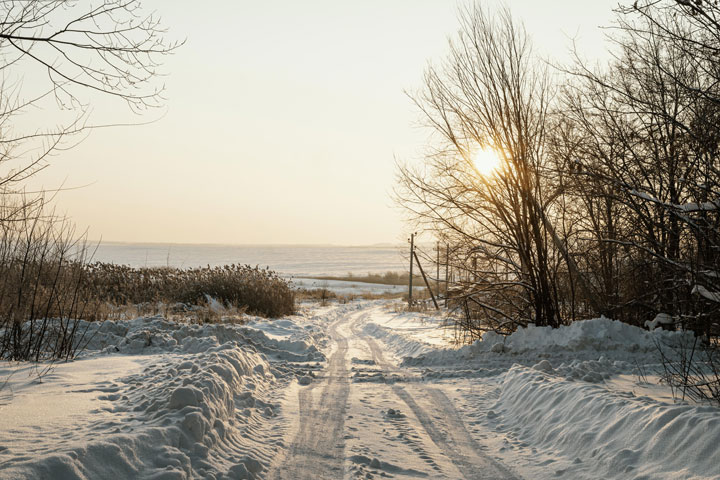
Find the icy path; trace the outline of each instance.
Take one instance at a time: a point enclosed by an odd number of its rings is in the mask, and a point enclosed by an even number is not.
[[[358,311],[342,314],[327,330],[334,344],[326,367],[312,384],[299,390],[296,412],[296,432],[286,456],[275,463],[267,478],[290,479],[329,479],[353,477],[372,478],[372,471],[394,476],[410,478],[518,479],[506,467],[482,452],[482,448],[471,436],[449,398],[440,390],[405,378],[402,386],[393,380],[408,374],[387,360],[377,342],[363,332],[359,325],[366,323],[379,311],[379,307],[366,305]],[[372,377],[361,376],[350,382],[351,364],[374,367]],[[365,377],[382,381],[362,381]],[[290,416],[290,408],[285,408],[285,414]],[[352,360],[348,359],[349,352],[353,353]]]

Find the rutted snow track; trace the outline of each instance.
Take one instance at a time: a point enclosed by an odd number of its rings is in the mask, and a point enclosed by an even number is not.
[[[298,389],[296,432],[285,457],[275,463],[267,478],[290,479],[331,479],[361,477],[371,479],[375,475],[412,478],[518,479],[510,470],[482,452],[482,448],[472,438],[449,398],[440,390],[421,384],[401,369],[387,361],[380,346],[356,327],[362,322],[371,319],[377,307],[364,305],[358,312],[340,307],[339,318],[330,325],[328,332],[334,344],[327,367],[312,384]],[[356,376],[355,381],[350,380],[351,372],[361,370],[374,372],[370,377]],[[350,361],[353,366],[348,366],[348,351],[357,354]],[[383,409],[386,404],[396,407]],[[401,385],[398,380],[409,380]]]
[[[417,382],[410,391],[406,387],[391,382],[390,386],[395,394],[410,408],[432,440],[452,462],[466,479],[518,479],[504,466],[481,452],[480,447],[471,437],[449,398],[441,391],[435,388],[422,386]],[[364,335],[363,340],[367,342],[375,361],[387,373],[395,372],[400,373],[398,369],[386,362],[381,350],[373,339]],[[418,403],[424,400],[425,408]],[[429,412],[435,412],[432,416]]]
[[[329,331],[330,336],[336,344],[334,353],[330,356],[326,370],[321,374],[322,383],[316,382],[299,391],[298,414],[299,426],[286,458],[268,477],[289,480],[298,479],[341,478],[343,470],[343,431],[350,385],[346,360],[348,345],[347,339],[337,332],[336,326],[345,319],[340,319],[331,325]]]

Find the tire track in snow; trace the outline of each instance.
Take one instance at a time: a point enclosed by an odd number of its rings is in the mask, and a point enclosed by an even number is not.
[[[482,452],[480,447],[467,430],[464,423],[448,398],[442,391],[433,388],[418,385],[417,390],[424,392],[429,404],[424,409],[405,388],[394,383],[389,383],[392,390],[413,412],[431,439],[438,447],[452,462],[466,479],[479,480],[520,480],[508,468]],[[353,328],[353,332],[364,340],[368,345],[376,364],[388,373],[403,373],[398,369],[385,360],[381,349],[373,339]],[[428,410],[435,413],[433,415],[427,414]]]
[[[268,474],[267,478],[294,480],[307,479],[331,479],[342,478],[344,465],[344,426],[350,385],[346,359],[348,348],[348,340],[337,332],[337,325],[346,319],[342,318],[333,323],[329,328],[329,335],[337,343],[337,349],[329,358],[323,383],[317,380],[306,387],[299,387],[299,427],[285,459]],[[322,386],[320,394],[312,394]]]

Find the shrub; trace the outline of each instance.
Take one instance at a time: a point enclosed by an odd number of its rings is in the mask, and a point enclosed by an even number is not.
[[[714,343],[707,342],[695,336],[692,342],[685,340],[675,344],[662,344],[656,341],[656,346],[661,358],[662,366],[661,381],[670,386],[674,397],[684,401],[688,397],[697,402],[708,402],[720,406],[720,346]]]
[[[0,358],[14,360],[67,359],[74,355],[78,345],[74,339],[85,332],[77,332],[78,325],[71,320],[91,314],[87,308],[92,299],[88,294],[83,260],[86,250],[83,243],[76,241],[72,225],[62,218],[46,212],[43,198],[29,201],[2,194],[2,219],[0,226]]]

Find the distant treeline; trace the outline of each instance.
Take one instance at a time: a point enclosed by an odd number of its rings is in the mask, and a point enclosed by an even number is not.
[[[325,280],[344,281],[390,285],[408,285],[409,281],[409,273],[405,272],[397,272],[389,271],[384,273],[368,273],[365,275],[357,275],[349,272],[344,276],[319,276],[307,277],[312,279]],[[422,277],[413,274],[413,281],[418,287],[423,283],[415,283],[418,282],[422,282]]]

